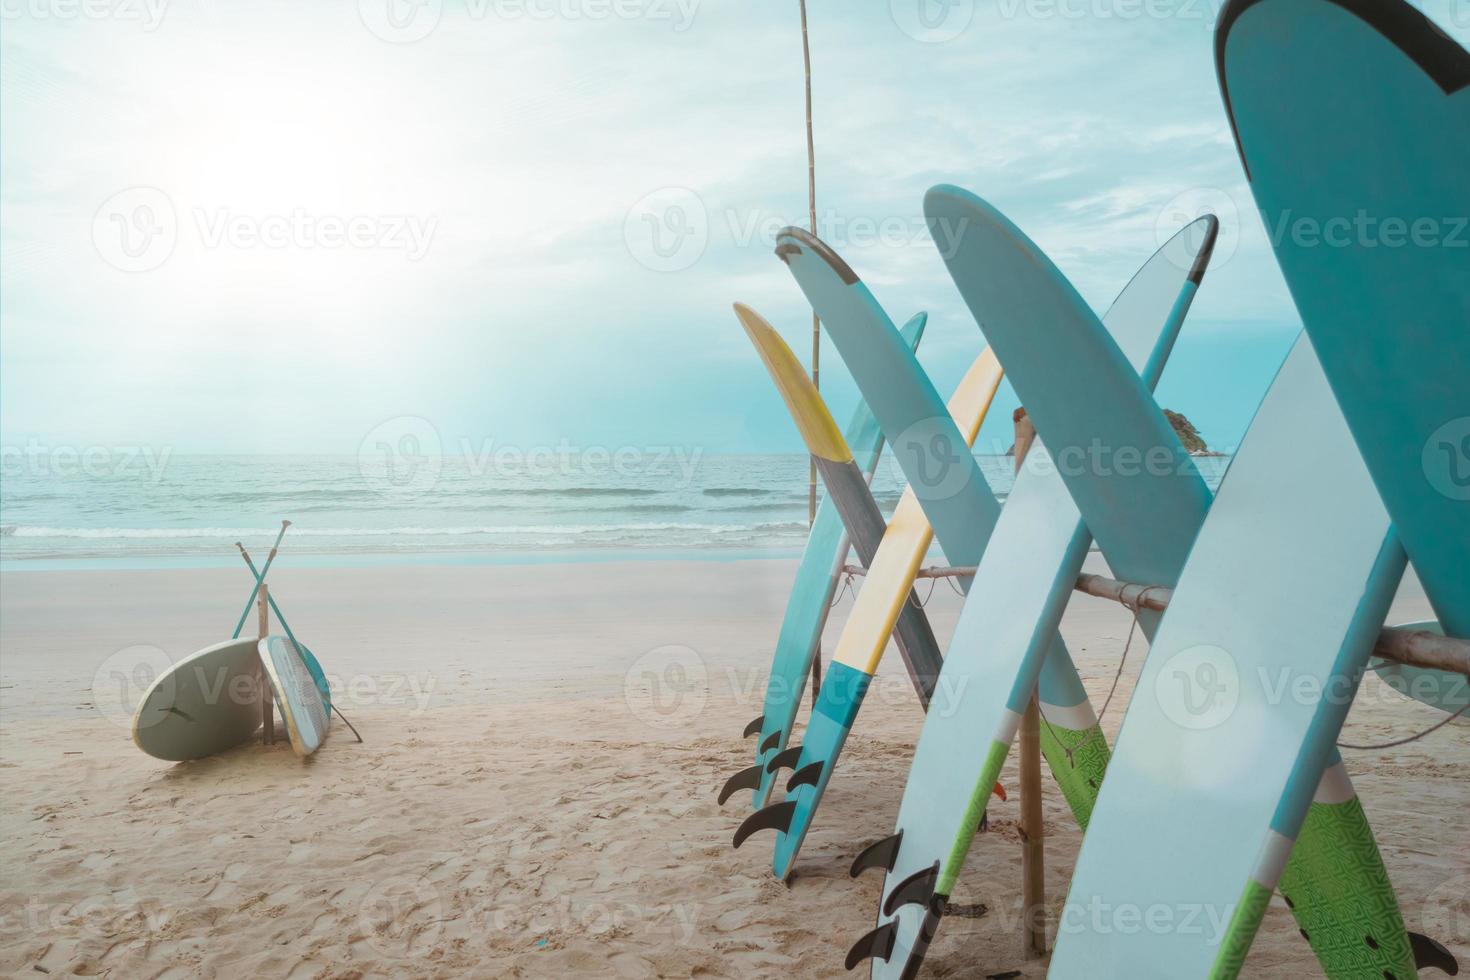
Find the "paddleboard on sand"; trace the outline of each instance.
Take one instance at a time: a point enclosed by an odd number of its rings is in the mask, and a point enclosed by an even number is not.
[[[1197,485],[1179,507],[1158,480],[1137,479],[1117,461],[1161,446],[1164,477],[1172,482],[1181,468],[1194,469],[1175,439],[1169,447],[1167,425],[1150,396],[1187,313],[1214,245],[1218,224],[1211,215],[1186,226],[1144,264],[1099,323],[1053,266],[1003,218],[976,197],[956,199],[963,222],[966,254],[949,256],[956,279],[966,278],[964,294],[999,354],[1024,366],[1027,384],[1011,378],[1034,420],[1042,402],[1046,419],[1063,412],[1071,426],[1056,431],[1055,458],[1049,454],[1043,432],[1028,454],[980,564],[945,661],[942,677],[943,709],[929,713],[913,761],[894,835],[868,848],[854,864],[853,874],[875,866],[887,871],[876,928],[857,942],[848,957],[848,968],[871,956],[874,977],[913,976],[935,934],[984,812],[990,787],[1001,770],[1092,539],[1057,466],[1086,481],[1112,484],[1095,489],[1094,521],[1108,524],[1104,537],[1144,543],[1109,557],[1115,574],[1128,578],[1182,565],[1208,497]],[[942,187],[925,202],[936,222],[953,217]],[[1111,458],[1086,466],[1089,445],[1107,449]],[[1153,522],[1147,535],[1135,533],[1143,521]]]
[[[989,352],[982,353],[946,408],[913,355],[904,350],[885,312],[853,272],[825,243],[800,229],[787,229],[778,236],[777,253],[787,264],[846,362],[910,482],[889,526],[888,539],[880,549],[834,653],[833,664],[805,734],[787,799],[751,816],[736,834],[741,842],[753,829],[774,828],[778,833],[772,867],[779,878],[789,874],[886,645],[888,634],[933,533],[952,565],[976,564],[1001,509],[969,450],[1001,378],[1000,367]],[[1086,774],[1059,763],[1071,743],[1083,746],[1077,757],[1092,760],[1102,739],[1079,678],[1058,636],[1041,687],[1051,726],[1046,754],[1058,779],[1086,780]]]
[[[1335,741],[1406,561],[1309,343],[1303,335],[1278,373],[1206,517],[1139,679],[1074,874],[1049,975],[1058,978],[1109,976],[1230,978],[1236,976],[1277,883],[1330,976],[1414,976],[1416,962],[1444,952],[1412,945],[1370,829],[1335,751]],[[1166,926],[1142,930],[1122,929],[1106,912],[1137,908],[1168,919]],[[1287,867],[1298,835],[1302,853]]]
[[[780,335],[756,312],[737,302],[733,309],[769,372],[800,431],[863,565],[871,565],[887,526],[868,486],[868,479],[855,462],[853,455],[815,386]],[[910,593],[892,632],[922,706],[927,705],[942,662],[939,647],[918,599]],[[769,765],[742,770],[726,782],[719,795],[721,805],[737,789],[758,789],[763,778],[767,781],[785,763],[778,754]]]
[[[286,725],[291,746],[298,756],[308,756],[320,747],[328,732],[328,713],[316,681],[301,654],[289,638],[277,635],[259,639],[257,646],[259,658],[274,694],[277,707]]]
[[[135,710],[131,736],[138,747],[151,756],[170,761],[183,761],[207,757],[246,742],[260,726],[261,669],[256,639],[231,640],[205,648],[178,662],[156,679],[143,696]]]
[[[745,736],[756,735],[755,764],[743,773],[755,772],[762,780],[753,791],[753,804],[757,809],[767,804],[775,780],[766,765],[786,748],[810,671],[849,549],[849,542],[834,500],[829,496],[822,501],[808,537],[779,632],[761,714],[746,726]],[[869,480],[879,460],[884,439],[870,410],[860,401],[847,431],[846,441],[859,468]],[[928,318],[921,312],[909,320],[900,333],[909,350],[917,349]]]
[[[1215,41],[1219,84],[1248,178],[1288,286],[1344,416],[1440,623],[1450,635],[1470,636],[1470,576],[1466,549],[1470,536],[1470,226],[1470,53],[1403,0],[1235,0],[1222,10]],[[1433,706],[1463,706],[1463,675],[1415,671],[1413,678]]]

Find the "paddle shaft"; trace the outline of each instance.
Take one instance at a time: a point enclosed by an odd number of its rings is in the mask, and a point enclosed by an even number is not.
[[[261,570],[255,577],[255,584],[235,628],[232,639],[238,639],[242,631],[262,584],[277,553],[279,544],[291,522],[283,520],[281,529],[268,555],[268,559]]]

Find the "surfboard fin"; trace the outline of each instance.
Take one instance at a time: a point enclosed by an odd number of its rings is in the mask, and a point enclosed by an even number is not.
[[[766,765],[767,772],[774,773],[783,768],[794,768],[800,758],[802,750],[800,746],[790,746],[772,758]]]
[[[940,862],[936,861],[931,867],[917,872],[900,882],[887,897],[883,906],[884,915],[892,916],[898,907],[908,904],[919,904],[932,911],[935,895],[934,890],[939,878]]]
[[[1409,931],[1408,935],[1417,970],[1427,967],[1436,968],[1451,976],[1456,976],[1459,972],[1459,965],[1456,957],[1443,945],[1430,937]]]
[[[718,796],[718,804],[722,806],[735,791],[742,789],[755,790],[760,787],[764,772],[763,767],[758,764],[741,770],[728,779],[721,789]]]
[[[787,793],[791,792],[798,787],[804,785],[816,786],[822,772],[823,762],[818,760],[803,767],[795,772],[787,784]]]
[[[759,830],[774,829],[784,833],[789,829],[797,804],[794,799],[765,807],[748,816],[736,830],[733,840],[733,847],[738,849],[748,837]]]
[[[845,961],[845,968],[850,971],[864,960],[871,958],[887,961],[893,952],[897,931],[897,920],[890,921],[866,933],[850,948]]]
[[[891,872],[894,866],[903,835],[901,831],[868,846],[855,859],[850,870],[850,877],[857,878],[865,871],[874,868],[881,868],[886,872]]]
[[[743,732],[743,737],[747,737],[758,734],[761,730],[764,724],[764,714],[752,720],[746,727]]]
[[[770,735],[765,741],[761,743],[759,750],[762,754],[779,746],[782,733],[778,730]]]

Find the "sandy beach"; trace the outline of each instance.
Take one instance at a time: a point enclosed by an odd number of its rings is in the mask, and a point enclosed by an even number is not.
[[[201,977],[249,972],[281,977],[457,976],[836,976],[849,944],[870,926],[878,880],[847,878],[851,856],[891,830],[921,718],[899,661],[889,652],[789,888],[770,876],[768,834],[732,851],[729,838],[744,812],[740,797],[718,808],[714,792],[751,752],[738,733],[758,708],[794,562],[754,560],[517,566],[406,566],[272,571],[274,591],[293,628],[318,653],[363,744],[337,721],[324,748],[308,761],[257,742],[205,761],[174,765],[148,758],[131,744],[118,672],[161,655],[174,659],[229,635],[250,583],[228,570],[6,573],[0,576],[0,820],[7,845],[0,860],[0,972],[12,976]],[[1456,724],[1402,748],[1346,754],[1411,929],[1427,932],[1470,959],[1469,724]],[[953,901],[989,909],[981,918],[951,917],[927,960],[926,976],[1043,976],[1045,963],[1024,960],[1020,925],[1018,795],[992,805],[990,833],[978,837]],[[1072,601],[1063,630],[1096,706],[1110,687],[1131,621],[1122,608],[1081,595]],[[1345,739],[1371,743],[1412,734],[1437,720],[1434,711],[1399,697],[1370,676],[1349,718]],[[1250,977],[1322,975],[1278,897],[1245,966]],[[1045,776],[1048,902],[1056,919],[1080,837],[1056,787]],[[960,603],[943,582],[928,605],[941,641],[949,637]],[[1146,646],[1137,636],[1105,729],[1114,734]],[[1423,617],[1428,606],[1411,584],[1394,607],[1395,621]],[[829,646],[852,604],[849,595],[834,610]],[[1017,789],[1014,752],[1003,781]]]

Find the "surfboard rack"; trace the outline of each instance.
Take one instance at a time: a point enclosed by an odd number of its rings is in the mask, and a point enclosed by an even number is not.
[[[1396,627],[1384,627],[1380,632],[1373,651],[1373,656],[1402,665],[1457,673],[1470,677],[1470,640],[1440,635],[1429,631]],[[1135,610],[1146,609],[1162,612],[1168,608],[1174,590],[1165,586],[1123,581],[1096,574],[1082,573],[1074,587],[1076,591],[1115,602]],[[949,578],[974,577],[975,566],[933,566],[919,569],[916,578]],[[842,572],[854,577],[863,577],[867,572],[862,566],[845,564]]]

